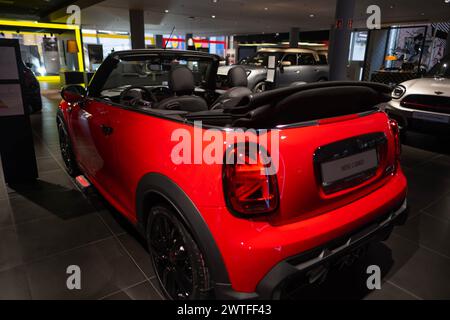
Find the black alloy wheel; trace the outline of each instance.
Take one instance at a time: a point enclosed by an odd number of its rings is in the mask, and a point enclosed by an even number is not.
[[[64,121],[59,118],[57,122],[58,129],[60,148],[61,154],[67,170],[68,174],[73,177],[77,175],[78,170],[72,148],[69,135],[68,136],[67,130],[65,126]]]
[[[152,208],[149,216],[147,228],[147,240],[149,251],[151,255],[154,269],[163,292],[168,299],[179,300],[191,300],[208,299],[210,291],[210,282],[208,269],[201,253],[195,242],[180,220],[176,216],[174,211],[165,206],[157,206]]]

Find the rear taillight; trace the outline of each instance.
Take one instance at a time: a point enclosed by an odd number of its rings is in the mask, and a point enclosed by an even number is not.
[[[250,216],[266,214],[273,212],[278,208],[279,198],[276,175],[271,173],[270,166],[270,157],[263,151],[257,149],[259,148],[249,148],[248,145],[244,148],[235,147],[228,149],[225,157],[224,172],[223,176],[224,182],[224,192],[228,207],[235,213],[246,216]]]
[[[398,124],[396,120],[390,119],[389,121],[389,125],[394,137],[395,143],[395,152],[396,160],[400,161],[402,149],[401,144],[400,133],[400,129]]]

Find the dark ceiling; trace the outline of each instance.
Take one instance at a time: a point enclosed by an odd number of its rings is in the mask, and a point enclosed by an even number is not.
[[[69,5],[74,4],[79,5],[81,9],[99,2],[94,0],[0,0],[0,7],[1,17],[23,19],[45,20],[50,14],[61,10],[65,10]]]

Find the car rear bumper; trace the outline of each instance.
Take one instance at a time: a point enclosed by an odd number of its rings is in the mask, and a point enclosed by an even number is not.
[[[218,285],[216,288],[216,296],[220,299],[236,299],[240,300],[253,299],[276,299],[280,297],[287,284],[292,282],[301,284],[303,280],[306,284],[316,280],[338,261],[350,255],[371,242],[387,240],[392,230],[395,225],[401,225],[405,223],[408,215],[407,199],[406,199],[394,209],[381,216],[370,224],[365,226],[350,234],[303,253],[284,260],[275,265],[267,275],[259,282],[255,293],[243,293],[234,291],[229,285]]]

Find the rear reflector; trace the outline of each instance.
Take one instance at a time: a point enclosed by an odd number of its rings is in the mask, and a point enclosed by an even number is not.
[[[90,187],[91,185],[89,181],[82,175],[75,177],[75,180],[78,186],[82,189],[86,189]]]

